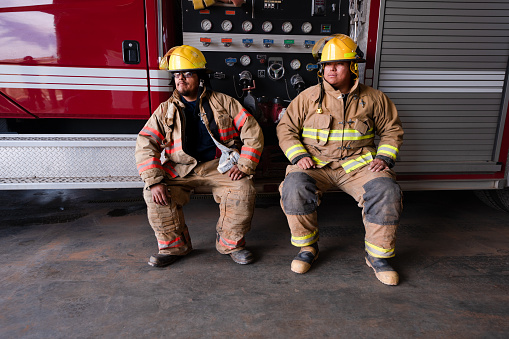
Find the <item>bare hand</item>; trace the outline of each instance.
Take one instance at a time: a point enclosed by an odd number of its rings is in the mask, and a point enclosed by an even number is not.
[[[228,175],[232,181],[241,179],[242,178],[247,175],[239,169],[237,166],[238,165],[234,165],[229,171]]]
[[[316,168],[316,165],[312,159],[313,158],[308,157],[304,157],[297,162],[297,166],[305,170],[311,168]]]
[[[161,184],[157,184],[150,187],[151,192],[154,203],[155,203],[159,205],[168,205],[168,201],[170,197],[170,194],[166,185]]]
[[[373,172],[378,172],[383,171],[389,168],[389,167],[385,161],[381,159],[374,159],[369,165],[369,170]]]

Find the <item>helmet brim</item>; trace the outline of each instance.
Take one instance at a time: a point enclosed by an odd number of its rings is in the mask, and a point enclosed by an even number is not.
[[[361,63],[365,63],[366,61],[366,60],[362,58],[358,58],[356,59],[340,59],[334,60],[320,61],[316,64],[320,64],[320,65],[328,63],[339,62],[350,62]]]
[[[171,70],[168,71],[173,74],[173,73],[178,72],[188,72],[186,71],[195,72],[203,72],[207,74],[211,74],[215,72],[214,71],[207,68],[191,68],[187,69]]]

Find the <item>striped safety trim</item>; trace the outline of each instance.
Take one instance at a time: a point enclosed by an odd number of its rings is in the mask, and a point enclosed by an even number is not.
[[[368,130],[367,134],[363,134],[354,129],[336,130],[325,130],[319,129],[303,128],[302,137],[312,139],[318,141],[327,141],[331,140],[340,141],[352,141],[369,139],[375,137],[374,130],[372,129]]]
[[[166,172],[173,178],[179,177],[178,176],[178,174],[175,169],[171,164],[169,161],[168,161],[163,164],[162,169]]]
[[[319,166],[317,167],[323,167],[327,165],[327,164],[331,162],[329,161],[323,161],[318,158],[314,156],[312,156],[313,161]]]
[[[319,237],[318,229],[312,233],[308,235],[301,237],[297,237],[292,235],[291,240],[292,245],[296,246],[297,247],[302,247],[311,245],[317,241],[318,241]]]
[[[145,126],[140,132],[139,134],[141,135],[148,136],[154,139],[158,145],[159,145],[163,144],[165,139],[163,135],[158,131],[154,129],[147,126]]]
[[[342,164],[342,166],[346,173],[348,173],[356,169],[364,166],[371,162],[373,160],[373,156],[375,156],[375,152],[370,152],[368,153],[360,156],[354,159],[348,161]]]
[[[390,258],[395,256],[395,248],[387,249],[382,248],[374,245],[366,241],[365,242],[365,249],[367,253],[374,257],[379,258]]]
[[[291,161],[292,159],[293,158],[298,155],[304,153],[308,153],[305,147],[301,144],[297,144],[288,148],[285,152],[286,157]]]
[[[158,240],[158,246],[159,250],[167,249],[172,248],[176,248],[184,246],[186,242],[185,239],[185,235],[186,237],[188,230],[187,232],[187,228],[184,232],[184,234],[180,236],[175,239],[168,241],[166,241]]]
[[[259,163],[261,155],[261,153],[256,149],[244,146],[242,146],[241,151],[240,157],[248,159],[256,163]]]
[[[172,142],[172,143],[165,148],[165,153],[167,154],[171,154],[176,152],[182,150],[182,144],[181,139],[177,139],[173,141]]]
[[[308,128],[303,128],[302,136],[303,138],[307,138],[315,140],[327,141],[329,137],[329,130],[314,129]]]
[[[219,134],[220,136],[220,140],[223,141],[227,141],[239,136],[237,132],[233,126],[227,129],[218,129]]]
[[[162,169],[162,165],[161,164],[160,159],[156,158],[150,158],[144,162],[137,165],[138,171],[141,176],[141,173],[149,169],[154,168],[158,168]]]
[[[244,237],[238,241],[236,242],[232,240],[227,239],[218,235],[217,241],[223,246],[228,248],[229,249],[234,249],[236,248],[245,246],[245,241]]]
[[[171,164],[167,162],[163,165],[161,165],[161,163],[160,159],[156,158],[149,158],[148,160],[144,162],[137,165],[138,171],[140,175],[145,171],[149,169],[156,168],[160,169],[166,172],[173,178],[177,177],[179,175],[178,174]]]
[[[248,113],[246,109],[242,109],[237,115],[234,119],[234,124],[237,130],[240,131],[244,124],[250,114]]]
[[[378,155],[382,155],[387,156],[395,160],[399,151],[399,149],[393,146],[385,144],[378,146],[377,156]]]

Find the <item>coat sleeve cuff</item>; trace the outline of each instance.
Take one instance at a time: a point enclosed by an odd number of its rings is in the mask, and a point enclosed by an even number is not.
[[[307,157],[312,158],[310,154],[306,153],[304,154],[302,154],[292,159],[291,163],[294,165],[296,165],[298,161],[302,159],[303,158]]]
[[[237,166],[239,170],[248,175],[252,175],[255,174],[255,170],[252,169],[246,166],[239,163],[238,162]]]
[[[390,168],[394,167],[395,163],[393,159],[392,158],[381,155],[377,155],[376,154],[375,159],[380,159],[386,162],[389,167]]]

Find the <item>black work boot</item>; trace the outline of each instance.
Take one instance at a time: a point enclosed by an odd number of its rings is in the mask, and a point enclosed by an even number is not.
[[[150,257],[150,258],[148,262],[149,265],[155,267],[165,267],[175,262],[181,256],[166,254],[155,254]]]
[[[242,249],[242,250],[237,251],[229,253],[229,254],[233,261],[237,263],[242,265],[251,263],[254,261],[254,257],[250,251],[246,249]]]
[[[319,250],[317,241],[309,246],[305,246],[301,248],[299,253],[293,260],[291,264],[291,270],[296,273],[302,274],[307,272],[311,267],[312,263],[318,258]]]
[[[387,259],[374,257],[366,253],[366,264],[373,269],[378,280],[387,285],[397,285],[399,282],[399,276],[397,272],[389,265]]]

